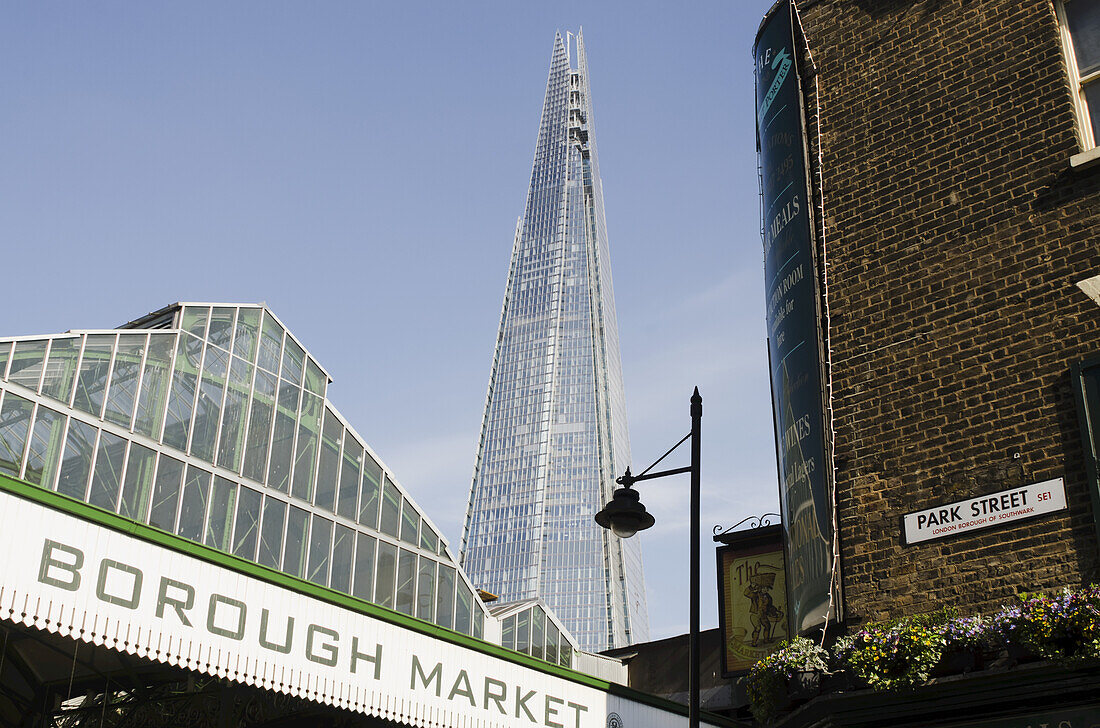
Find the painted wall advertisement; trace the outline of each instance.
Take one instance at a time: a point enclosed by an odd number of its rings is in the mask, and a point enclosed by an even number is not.
[[[780,3],[763,23],[755,47],[757,137],[762,179],[766,297],[771,386],[778,463],[782,522],[785,529],[788,603],[791,628],[798,634],[823,622],[830,607],[831,561],[831,506],[828,495],[829,468],[827,462],[817,277],[807,170],[803,110],[790,3]]]
[[[786,580],[782,542],[777,530],[774,538],[724,546],[717,551],[720,599],[720,621],[723,646],[723,675],[729,676],[747,671],[753,664],[777,649],[782,642],[790,637],[787,624]]]

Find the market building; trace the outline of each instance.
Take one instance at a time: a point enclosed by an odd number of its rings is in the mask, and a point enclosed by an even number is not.
[[[433,522],[328,398],[329,376],[295,336],[264,305],[176,303],[116,328],[0,339],[0,650],[0,725],[227,725],[540,725],[552,728],[603,728],[612,716],[630,726],[687,723],[683,707],[628,688],[622,661],[582,651],[558,618],[537,599],[491,613]]]
[[[1100,150],[1097,146],[1100,114],[1100,5],[1092,0],[827,2],[783,0],[763,18],[755,48],[768,329],[791,633],[811,634],[953,607],[963,614],[991,614],[1023,592],[1055,592],[1100,580],[1098,472],[1100,397]],[[906,704],[870,701],[860,718],[845,724],[843,700],[816,714],[808,707],[790,724],[949,725],[980,718],[990,725],[1026,725],[1031,711],[1065,709],[1067,725],[1098,714],[1095,668],[1059,673],[1053,667],[993,683],[975,672],[934,717],[929,696]]]

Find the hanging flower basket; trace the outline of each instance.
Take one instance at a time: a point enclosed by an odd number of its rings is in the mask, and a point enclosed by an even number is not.
[[[1008,667],[1030,661],[1043,660],[1070,661],[1100,661],[1100,587],[1064,590],[1059,595],[1023,594],[1013,606],[1005,607],[989,619],[978,616],[959,617],[949,609],[866,626],[837,640],[829,653],[807,638],[796,638],[753,666],[745,679],[751,710],[758,721],[764,723],[821,693],[853,689],[895,690],[916,687],[931,679],[981,670],[991,666]]]
[[[957,617],[950,619],[939,627],[939,631],[943,638],[943,645],[940,659],[931,672],[934,678],[980,670],[984,668],[987,656],[996,652],[996,638],[989,620],[977,617]]]
[[[1100,588],[1093,586],[1085,589],[1073,590],[1066,588],[1060,595],[1026,594],[1020,595],[1018,604],[1005,608],[992,618],[992,631],[1014,661],[1025,662],[1039,659],[1070,660],[1100,657]]]
[[[779,715],[820,694],[821,678],[827,671],[828,652],[809,639],[799,637],[785,643],[776,651],[754,665],[743,679],[750,699],[750,708],[755,718],[762,723],[769,723]]]

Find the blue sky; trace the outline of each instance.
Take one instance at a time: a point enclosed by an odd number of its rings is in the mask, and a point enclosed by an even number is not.
[[[703,626],[718,624],[710,528],[778,508],[768,389],[750,47],[769,0],[687,3],[366,3],[26,3],[0,8],[0,242],[9,263],[0,296],[0,336],[112,327],[177,300],[267,302],[334,376],[329,395],[458,548],[516,217],[522,213],[554,33],[584,27],[612,256],[635,469],[645,467],[688,431],[688,397],[696,384],[703,395]],[[668,480],[641,486],[658,525],[642,536],[653,638],[682,633],[687,629],[687,482]]]

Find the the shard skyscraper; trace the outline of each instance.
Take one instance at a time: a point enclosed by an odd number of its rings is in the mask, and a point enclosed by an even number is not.
[[[525,211],[516,232],[463,537],[462,561],[473,582],[507,602],[541,597],[589,652],[648,640],[648,615],[638,539],[621,540],[599,527],[592,518],[610,498],[615,478],[631,463],[609,253],[593,126],[587,62],[581,33],[555,37],[555,41]]]

